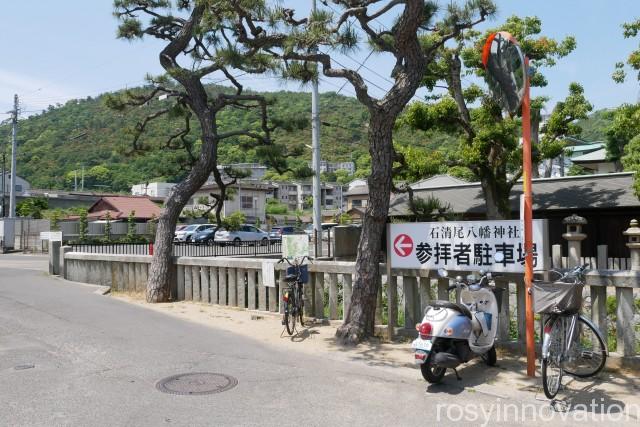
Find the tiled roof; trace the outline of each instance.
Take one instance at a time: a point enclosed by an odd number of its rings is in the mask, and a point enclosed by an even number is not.
[[[131,211],[135,211],[135,219],[149,219],[159,217],[163,210],[147,197],[125,196],[109,196],[100,198],[89,210],[89,216],[93,217],[102,212],[106,214],[106,210],[110,211],[113,219],[123,219],[128,217]],[[107,207],[98,211],[92,210],[99,206],[104,207],[101,202],[105,203]]]
[[[345,194],[345,196],[362,195],[367,195],[369,194],[369,190],[367,185],[363,185],[365,186],[357,186],[353,188],[348,190]]]
[[[607,157],[607,150],[603,146],[603,148],[578,156],[570,158],[573,163],[588,162],[605,162]]]
[[[423,180],[411,184],[411,186],[414,190],[426,188],[430,188],[439,187],[447,185],[451,185],[466,184],[467,182],[463,180],[457,178],[446,174],[439,174]]]
[[[570,177],[534,179],[532,185],[534,206],[533,210],[589,209],[626,207],[640,208],[640,202],[633,192],[633,173],[616,173],[615,174],[589,175]],[[479,182],[462,185],[448,186],[414,191],[414,196],[425,198],[431,195],[437,198],[442,202],[450,204],[452,209],[456,213],[472,213],[483,214],[486,210],[484,197]],[[389,216],[404,216],[411,215],[408,205],[408,195],[402,194],[392,200],[389,212]],[[512,188],[510,202],[512,212],[519,212],[519,201],[523,186],[519,183]]]

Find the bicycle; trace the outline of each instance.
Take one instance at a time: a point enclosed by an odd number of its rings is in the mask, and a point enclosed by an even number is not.
[[[563,377],[565,373],[575,377],[582,378],[593,376],[602,370],[606,362],[607,352],[604,340],[600,332],[594,324],[580,313],[584,283],[583,273],[587,266],[583,264],[564,274],[556,270],[549,270],[561,276],[556,282],[534,282],[533,287],[534,308],[536,312],[549,317],[543,322],[542,367],[542,379],[544,392],[547,398],[554,399],[560,389]]]
[[[299,318],[300,325],[304,327],[303,315],[304,309],[303,286],[304,281],[302,275],[303,274],[302,263],[309,257],[305,256],[299,260],[296,258],[292,264],[287,258],[282,258],[279,263],[286,261],[289,266],[286,273],[285,280],[287,287],[283,292],[282,300],[284,304],[284,313],[282,323],[286,328],[288,334],[293,335],[296,328],[296,322]]]

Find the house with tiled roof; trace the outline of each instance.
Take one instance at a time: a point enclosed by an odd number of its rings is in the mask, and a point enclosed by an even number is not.
[[[159,217],[163,210],[148,197],[142,196],[117,196],[106,196],[102,197],[89,208],[87,216],[89,221],[96,221],[106,219],[108,215],[113,221],[122,220],[126,220],[132,211],[134,213],[133,217],[136,222],[145,222]]]

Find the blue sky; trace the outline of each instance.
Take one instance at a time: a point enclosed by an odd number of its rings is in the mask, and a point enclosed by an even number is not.
[[[112,15],[112,0],[23,0],[11,2],[4,0],[2,5],[3,17],[0,32],[2,51],[0,62],[0,112],[4,113],[11,108],[13,93],[19,93],[25,113],[45,109],[47,105],[141,84],[147,72],[156,73],[160,71],[157,56],[162,45],[150,39],[140,42],[130,43],[115,39],[116,22]],[[615,62],[624,59],[638,44],[638,40],[623,40],[620,24],[640,16],[640,3],[636,0],[498,0],[499,14],[491,26],[513,14],[540,16],[545,34],[558,39],[570,34],[577,38],[578,49],[545,73],[550,83],[548,87],[534,91],[533,95],[548,95],[551,99],[550,106],[566,96],[569,83],[575,81],[582,83],[589,98],[597,108],[614,107],[624,102],[635,102],[638,98],[639,86],[634,76],[624,85],[614,84],[610,77]],[[286,87],[275,78],[247,78],[242,79],[246,86],[256,90],[305,89],[293,84]],[[372,55],[366,63],[367,67],[383,75],[389,67],[389,57]],[[382,92],[375,87],[388,88],[391,84],[368,69],[362,69],[374,94]],[[321,91],[338,90],[344,82],[326,78],[321,84]],[[285,0],[289,5],[307,9],[308,0]],[[349,57],[340,57],[339,61],[346,66],[357,66]],[[361,61],[366,56],[365,52],[350,56]],[[341,92],[346,95],[353,94],[348,84]],[[0,120],[7,118],[7,114],[0,114]]]

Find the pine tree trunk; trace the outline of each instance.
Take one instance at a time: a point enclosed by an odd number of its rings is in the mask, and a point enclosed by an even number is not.
[[[369,202],[363,219],[362,232],[358,248],[358,253],[356,261],[356,277],[353,287],[351,301],[343,324],[338,330],[336,335],[343,344],[354,345],[374,332],[376,304],[380,282],[378,278],[381,247],[389,206],[391,190],[393,157],[392,132],[394,118],[381,112],[371,117],[368,137],[370,149],[372,173],[368,179],[369,193]]]
[[[206,112],[200,115],[200,122],[203,129],[203,143],[198,160],[195,162],[186,178],[172,189],[158,222],[153,256],[148,276],[146,300],[151,303],[166,302],[171,297],[170,292],[171,268],[173,252],[173,240],[177,221],[182,210],[192,195],[205,184],[217,162],[217,143],[212,131],[213,125],[209,114]]]
[[[212,159],[200,159],[193,167],[187,177],[173,189],[168,198],[162,214],[159,218],[152,261],[149,272],[147,287],[147,302],[155,303],[168,301],[170,297],[170,290],[171,268],[173,252],[173,240],[177,221],[182,210],[191,196],[204,185],[212,170]]]
[[[510,213],[509,197],[510,189],[501,189],[495,179],[487,177],[481,179],[481,185],[486,205],[486,215],[488,220],[495,220],[510,219]]]

